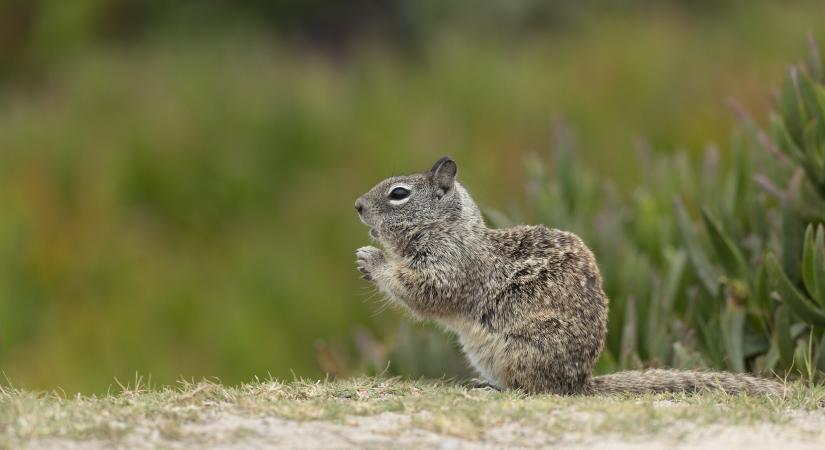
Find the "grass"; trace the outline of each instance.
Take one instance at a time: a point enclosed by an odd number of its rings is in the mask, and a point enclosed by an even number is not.
[[[698,395],[656,395],[637,397],[563,397],[552,395],[526,396],[520,393],[470,389],[447,380],[409,380],[362,377],[335,381],[257,381],[236,386],[227,386],[211,381],[192,382],[182,381],[175,387],[152,388],[139,380],[133,387],[121,386],[118,391],[98,396],[66,396],[58,392],[40,393],[0,386],[0,448],[58,439],[114,445],[126,443],[135,433],[153,437],[160,446],[181,442],[210,444],[210,436],[192,428],[223,418],[278,418],[310,424],[325,423],[350,427],[357,416],[377,417],[384,412],[408,416],[412,428],[470,441],[480,441],[490,429],[510,425],[555,437],[572,435],[634,437],[666,434],[673,439],[697,427],[775,424],[779,426],[789,425],[801,414],[822,414],[825,387],[792,384],[786,399],[727,395],[711,392]],[[239,425],[223,436],[233,442],[253,436],[260,431],[253,427]],[[408,428],[385,428],[384,433],[401,433]],[[825,438],[809,430],[810,437]]]

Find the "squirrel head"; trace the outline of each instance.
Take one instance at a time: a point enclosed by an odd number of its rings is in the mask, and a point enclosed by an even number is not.
[[[370,236],[389,247],[397,249],[409,240],[424,233],[437,233],[446,236],[474,225],[483,225],[481,215],[477,207],[467,192],[456,179],[457,166],[454,160],[445,156],[438,160],[431,169],[423,173],[404,176],[396,176],[383,180],[356,201],[355,206],[363,223],[370,227]]]

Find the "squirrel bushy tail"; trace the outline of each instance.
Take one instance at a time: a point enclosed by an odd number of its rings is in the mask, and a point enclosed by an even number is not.
[[[678,392],[697,392],[707,390],[719,390],[732,394],[742,393],[755,394],[769,394],[779,396],[783,396],[785,392],[784,386],[780,382],[755,377],[743,374],[669,369],[651,369],[642,371],[625,371],[591,378],[588,388],[590,394],[636,394]]]

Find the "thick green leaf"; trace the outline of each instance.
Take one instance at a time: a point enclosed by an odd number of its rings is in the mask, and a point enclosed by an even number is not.
[[[808,292],[816,299],[818,296],[816,282],[814,278],[814,255],[815,251],[814,234],[814,229],[813,224],[809,224],[805,233],[803,248],[803,258],[801,267],[803,282]]]
[[[702,217],[709,235],[711,243],[720,261],[728,274],[736,274],[745,279],[749,273],[749,268],[743,255],[730,237],[708,210],[703,208],[702,211]]]
[[[636,310],[636,302],[634,297],[631,296],[627,298],[625,305],[624,323],[622,331],[621,350],[619,361],[619,367],[623,370],[628,369],[637,349],[637,335],[638,337]]]
[[[782,264],[783,269],[793,283],[801,280],[801,259],[803,243],[804,230],[804,226],[801,221],[798,213],[790,202],[786,202],[782,204],[781,228]]]
[[[803,251],[802,272],[804,284],[811,297],[821,306],[825,309],[825,228],[820,223],[815,234],[813,223],[806,229]]]
[[[775,339],[772,334],[770,346],[766,354],[761,357],[757,357],[754,361],[755,365],[754,370],[757,373],[768,375],[772,375],[777,374],[777,367],[780,362],[780,358],[777,344]]]
[[[812,358],[808,351],[809,349],[807,340],[801,339],[796,341],[796,344],[794,352],[794,365],[795,371],[802,375],[806,379],[810,379],[811,372],[813,363]]]
[[[825,126],[825,110],[823,110],[819,102],[818,90],[823,88],[817,86],[805,73],[799,73],[798,80],[798,87],[803,106],[805,110],[805,114],[808,120],[802,122],[806,125],[809,121],[813,120],[821,126]]]
[[[780,102],[780,112],[786,128],[794,144],[801,147],[803,127],[807,121],[807,118],[804,113],[803,106],[798,94],[798,85],[797,80],[798,76],[798,72],[795,68],[791,68],[781,87]]]
[[[665,285],[662,311],[669,315],[672,311],[673,306],[682,280],[687,258],[684,251],[680,250],[674,253],[671,259]]]
[[[687,256],[684,250],[680,249],[676,252],[667,254],[667,273],[663,283],[657,283],[660,279],[656,278],[647,315],[647,335],[644,346],[648,352],[648,357],[655,358],[665,362],[672,352],[672,339],[670,339],[670,330],[673,320],[673,307],[679,292],[681,283],[687,262]]]
[[[817,346],[815,347],[816,349],[814,357],[814,365],[819,371],[825,372],[825,333],[823,333],[821,338]]]
[[[746,147],[743,137],[739,137],[735,141],[734,147],[735,151],[735,165],[733,175],[734,177],[733,190],[731,197],[732,204],[729,209],[735,217],[740,217],[747,206],[747,202],[753,175],[750,153]]]
[[[684,206],[680,200],[674,199],[674,207],[677,220],[677,226],[690,259],[698,277],[707,291],[712,297],[716,297],[719,290],[719,283],[720,275],[714,267],[710,263],[693,229],[693,226],[688,216]]]
[[[783,302],[801,319],[807,323],[822,327],[825,326],[825,309],[821,308],[798,291],[788,278],[776,259],[772,254],[769,254],[767,261],[769,273],[776,288],[778,294]]]
[[[750,131],[737,130],[732,136],[730,146],[734,161],[733,165],[724,178],[723,189],[720,193],[723,207],[719,212],[719,223],[725,224],[728,233],[734,236],[739,236],[745,230],[750,229],[750,215],[748,209],[751,203],[750,190],[753,181],[753,171],[751,161],[751,155],[752,137],[757,131],[751,120],[744,120],[742,126]]]
[[[788,130],[787,123],[775,116],[772,116],[770,128],[772,139],[777,145],[781,149],[793,159],[797,161],[804,159],[804,154],[792,137]]]
[[[768,293],[767,276],[765,265],[761,264],[754,281],[753,288],[747,298],[747,303],[748,311],[750,315],[756,323],[756,327],[765,335],[770,335],[770,330],[767,316],[771,311],[771,307]]]
[[[814,243],[815,247],[813,260],[814,272],[814,277],[817,295],[817,301],[825,308],[825,225],[821,224],[817,227],[816,238]]]
[[[793,359],[794,347],[793,340],[791,336],[790,325],[790,314],[788,308],[784,306],[781,306],[776,309],[774,321],[775,325],[773,338],[782,366],[787,369],[793,365]]]
[[[736,372],[745,372],[744,355],[744,348],[743,337],[745,318],[745,312],[744,308],[733,301],[728,301],[720,323],[725,348],[726,360],[730,369]]]
[[[646,358],[656,359],[663,361],[667,359],[670,349],[668,331],[671,322],[669,316],[664,310],[665,306],[660,283],[655,283],[649,301],[643,303],[642,307],[647,306],[646,311],[641,311],[640,317],[647,317],[647,329],[642,339],[642,347],[646,354]]]
[[[825,129],[825,125],[812,120],[805,126],[803,134],[804,146],[804,157],[800,162],[805,173],[808,177],[815,185],[819,185],[825,182],[825,173],[823,173],[823,159],[821,155],[823,146],[823,138],[822,133]]]
[[[721,312],[725,306],[720,307],[716,301],[712,309],[714,312],[707,318],[700,318],[696,321],[700,332],[701,341],[706,354],[713,364],[719,367],[724,367],[727,365],[725,345],[725,340],[722,335],[721,316]]]

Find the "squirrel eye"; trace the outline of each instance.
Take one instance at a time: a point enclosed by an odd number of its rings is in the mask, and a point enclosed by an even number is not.
[[[410,190],[402,187],[395,187],[389,194],[389,198],[392,200],[401,200],[407,198],[410,194]]]

